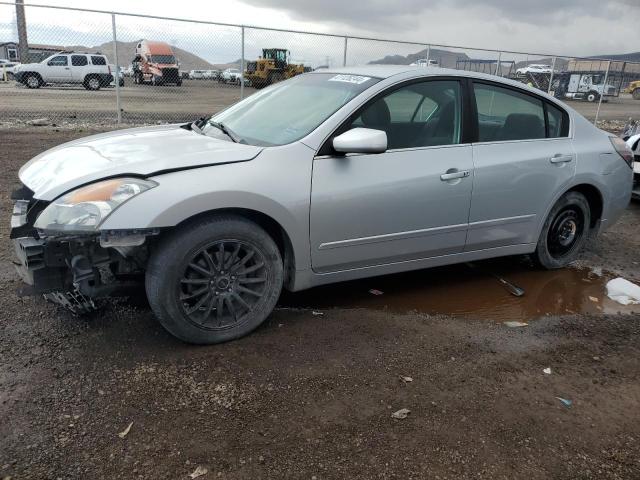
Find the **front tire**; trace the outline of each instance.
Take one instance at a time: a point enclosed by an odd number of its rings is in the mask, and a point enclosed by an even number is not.
[[[575,261],[587,240],[591,221],[591,214],[589,204],[586,198],[580,192],[568,192],[558,200],[551,210],[543,226],[533,258],[538,265],[546,269],[557,269],[562,268]]]
[[[197,344],[215,344],[242,337],[257,328],[271,312],[279,297],[283,282],[283,262],[277,246],[272,238],[258,225],[244,218],[230,215],[220,215],[195,222],[171,234],[161,242],[150,258],[146,276],[146,289],[151,308],[163,326],[172,334],[185,342]]]
[[[589,91],[586,96],[586,100],[591,103],[598,101],[600,97],[599,93],[595,91]]]
[[[32,89],[36,89],[41,87],[43,83],[41,77],[37,74],[27,74],[24,80],[24,83],[27,87],[28,88]]]

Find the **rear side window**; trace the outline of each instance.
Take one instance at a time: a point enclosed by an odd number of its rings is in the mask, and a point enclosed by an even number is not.
[[[546,108],[547,114],[548,136],[549,138],[568,137],[568,115],[560,109],[549,103],[547,103]]]
[[[488,84],[474,83],[478,120],[479,142],[539,139],[546,138],[545,113],[542,100],[510,89]]]
[[[71,58],[72,66],[84,66],[88,65],[87,57],[84,55],[72,55]]]
[[[93,65],[106,65],[106,60],[104,57],[98,56],[91,56],[91,60]]]

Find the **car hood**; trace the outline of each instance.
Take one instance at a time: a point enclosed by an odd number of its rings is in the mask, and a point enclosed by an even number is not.
[[[105,178],[130,175],[137,176],[150,176],[172,171],[220,164],[247,161],[256,157],[264,147],[239,144],[202,135],[175,125],[165,125],[122,130],[90,136],[57,146],[36,156],[20,169],[19,176],[22,183],[34,192],[34,197],[43,200],[52,200],[73,188]]]

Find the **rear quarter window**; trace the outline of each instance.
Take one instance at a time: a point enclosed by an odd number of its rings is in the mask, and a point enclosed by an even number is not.
[[[93,65],[107,65],[106,60],[104,57],[98,56],[91,56],[91,60]]]

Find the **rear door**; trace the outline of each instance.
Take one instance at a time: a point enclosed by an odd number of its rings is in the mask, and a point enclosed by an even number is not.
[[[358,126],[386,131],[389,150],[380,154],[357,154],[339,155],[334,152],[314,158],[311,201],[310,230],[313,270],[326,272],[419,259],[462,252],[465,244],[472,184],[472,160],[470,144],[464,143],[462,131],[462,85],[457,79],[432,79],[395,87],[368,103],[339,129],[338,133]]]
[[[90,73],[90,69],[88,60],[87,55],[74,54],[76,55],[71,55],[71,63],[72,81],[75,83],[80,83],[84,82],[86,74]]]
[[[559,189],[573,177],[576,167],[576,157],[569,134],[569,116],[561,109],[550,102],[515,87],[511,88],[488,82],[473,82],[478,123],[478,142],[473,145],[474,169],[475,173],[466,251],[537,242],[538,225],[543,221],[547,208]]]

